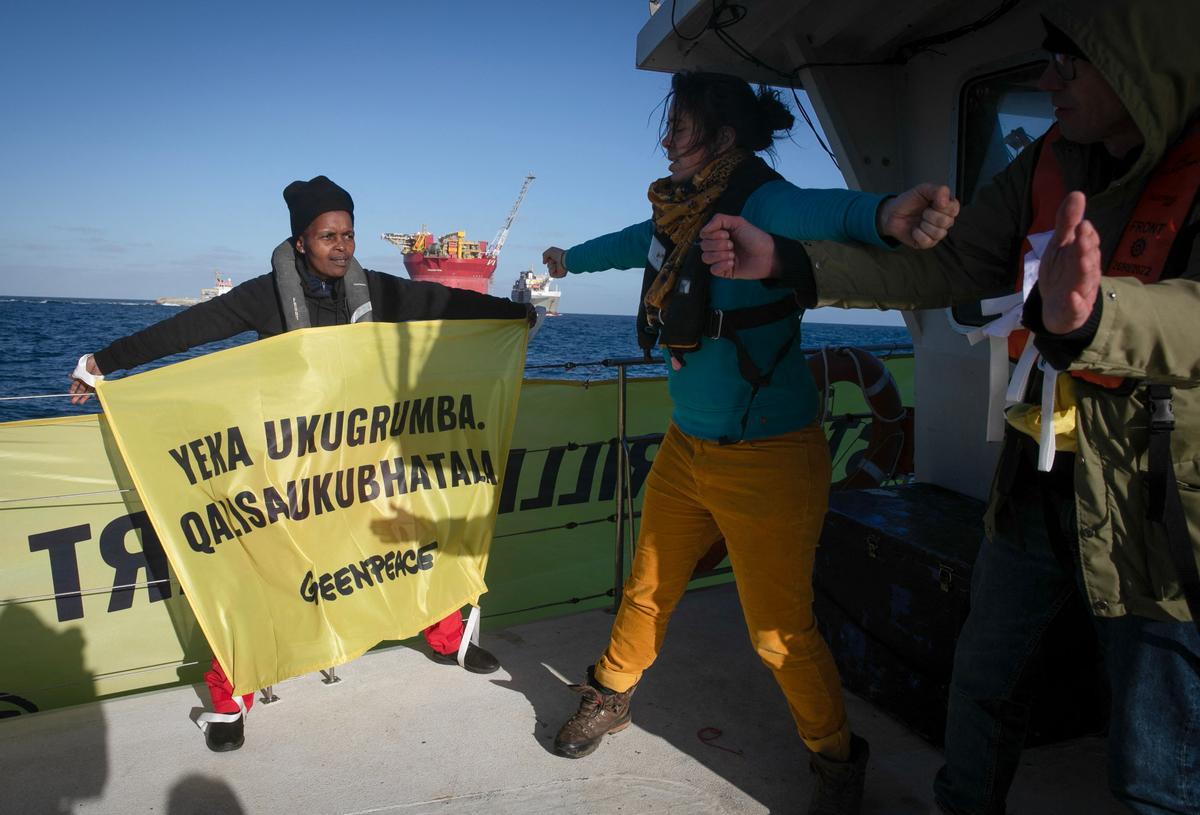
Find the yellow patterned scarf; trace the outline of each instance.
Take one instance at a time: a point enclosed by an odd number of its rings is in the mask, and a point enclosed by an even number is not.
[[[742,162],[752,157],[753,152],[736,148],[722,153],[697,173],[689,184],[677,185],[672,183],[669,177],[656,180],[649,186],[648,197],[652,205],[653,221],[656,232],[666,235],[675,247],[662,263],[657,275],[644,297],[649,314],[654,314],[663,307],[673,290],[682,263],[700,230],[711,218],[711,207],[725,190],[732,174]]]

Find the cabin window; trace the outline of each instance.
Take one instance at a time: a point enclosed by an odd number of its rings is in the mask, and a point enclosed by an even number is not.
[[[1036,83],[1045,66],[1044,62],[1025,64],[971,79],[964,86],[960,96],[959,149],[957,179],[958,198],[965,204],[971,202],[978,191],[1007,166],[1021,151],[1044,133],[1054,121],[1053,108],[1046,93],[1036,89]],[[981,316],[977,303],[956,306],[950,310],[951,325],[966,332],[994,318]]]

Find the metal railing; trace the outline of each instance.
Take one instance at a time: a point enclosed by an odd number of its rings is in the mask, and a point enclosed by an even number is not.
[[[633,357],[604,360],[601,364],[607,367],[615,367],[617,371],[617,450],[615,499],[616,503],[616,535],[614,561],[613,601],[612,612],[617,613],[623,594],[625,564],[626,536],[631,557],[635,546],[632,483],[629,445],[632,440],[627,433],[627,368],[652,364],[662,364],[660,360]]]
[[[496,617],[587,601],[612,596],[611,612],[615,614],[622,600],[626,565],[626,551],[632,557],[636,548],[635,522],[641,515],[634,510],[633,477],[631,459],[631,445],[640,442],[662,440],[663,433],[628,436],[627,427],[629,369],[650,366],[665,366],[658,357],[621,357],[582,362],[553,363],[527,366],[525,371],[555,369],[569,370],[592,367],[615,371],[617,388],[616,423],[615,510],[612,516],[568,523],[559,527],[525,530],[496,537],[510,537],[561,528],[573,528],[601,522],[615,522],[612,588],[602,593],[541,604],[527,608],[498,612],[483,616]],[[113,587],[78,588],[68,592],[22,597],[0,598],[0,606],[86,596],[119,589],[134,590],[171,583],[170,577]],[[883,358],[913,353],[911,344],[877,344],[856,346]],[[31,501],[77,497],[106,493],[136,492],[127,488],[83,493],[7,500]],[[171,667],[189,667],[199,664],[190,660],[174,663],[121,671],[117,674],[136,673]],[[729,566],[694,573],[692,579],[723,575],[733,571]],[[334,667],[321,671],[323,684],[330,685],[341,682]],[[67,397],[71,394],[49,394],[36,396],[0,397],[0,401],[33,398]],[[262,702],[269,703],[278,699],[270,685],[262,690]],[[844,414],[843,419],[871,418],[868,414]],[[820,347],[801,348],[806,355],[818,351]]]

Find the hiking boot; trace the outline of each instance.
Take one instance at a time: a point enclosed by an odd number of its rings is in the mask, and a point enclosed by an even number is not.
[[[810,771],[816,775],[816,783],[807,815],[859,815],[863,795],[866,767],[869,755],[869,744],[864,738],[851,734],[851,755],[846,762],[837,762],[815,753],[810,755]]]
[[[615,692],[599,684],[594,678],[593,667],[588,668],[588,683],[580,685],[569,685],[570,689],[582,695],[578,711],[562,726],[555,739],[554,749],[556,754],[569,758],[581,758],[595,751],[606,734],[613,734],[626,728],[631,723],[630,700],[637,685],[624,692]]]
[[[223,752],[236,750],[244,745],[244,715],[240,715],[234,722],[208,722],[205,729],[205,738],[207,747],[214,752]]]

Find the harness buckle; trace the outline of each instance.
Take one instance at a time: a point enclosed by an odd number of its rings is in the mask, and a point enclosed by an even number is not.
[[[1173,412],[1173,401],[1170,395],[1157,395],[1150,392],[1149,397],[1150,418],[1149,427],[1152,432],[1171,432],[1175,426],[1175,416]]]
[[[719,309],[715,309],[710,313],[707,337],[714,339],[719,339],[722,335],[724,312]],[[714,328],[714,319],[715,321],[715,331]]]

